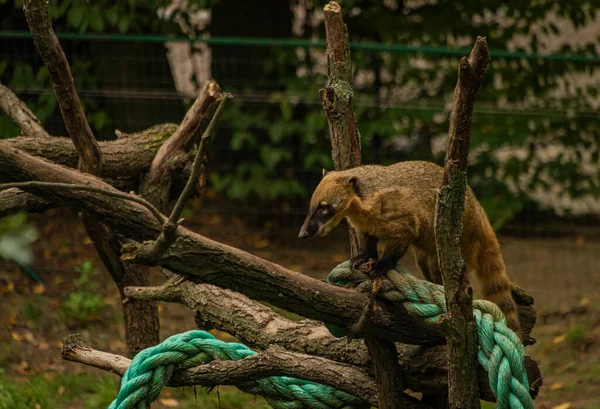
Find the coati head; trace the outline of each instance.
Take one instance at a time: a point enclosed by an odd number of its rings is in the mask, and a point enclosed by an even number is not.
[[[329,172],[323,169],[323,177],[313,194],[310,203],[310,207],[306,218],[301,228],[298,236],[299,238],[322,237],[327,235],[347,214],[353,199],[357,196],[358,190],[356,176],[346,175],[345,172]]]

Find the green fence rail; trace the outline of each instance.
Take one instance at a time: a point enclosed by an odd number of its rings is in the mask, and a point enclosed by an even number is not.
[[[57,33],[58,39],[71,40],[87,40],[160,43],[165,42],[181,42],[204,43],[210,45],[223,45],[236,46],[240,45],[321,48],[325,48],[325,41],[321,40],[265,38],[222,37],[193,38],[176,36],[147,35],[75,33]],[[385,44],[369,42],[350,42],[350,48],[356,50],[398,53],[418,53],[434,55],[455,56],[462,56],[469,53],[470,49],[454,49],[441,47],[404,45],[398,44]],[[505,50],[491,49],[491,57],[513,59],[541,60],[571,62],[600,62],[600,56],[596,56],[557,54],[547,54],[520,52],[513,52]],[[0,38],[11,39],[26,39],[31,38],[31,34],[26,31],[0,31]]]

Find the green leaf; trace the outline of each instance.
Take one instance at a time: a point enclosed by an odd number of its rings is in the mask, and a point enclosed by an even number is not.
[[[74,28],[80,28],[83,18],[86,12],[86,7],[75,4],[69,11],[67,15],[67,22]]]
[[[96,31],[100,32],[104,30],[104,21],[102,15],[99,11],[100,10],[92,10],[92,11],[89,16],[89,23],[92,29]]]

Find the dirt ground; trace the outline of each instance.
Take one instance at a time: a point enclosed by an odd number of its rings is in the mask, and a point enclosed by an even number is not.
[[[40,231],[40,238],[35,245],[35,269],[44,279],[43,285],[37,285],[16,266],[4,263],[0,267],[0,367],[0,401],[2,397],[2,382],[8,379],[24,383],[39,375],[49,382],[56,376],[91,374],[96,377],[101,371],[62,361],[60,357],[61,340],[68,334],[81,333],[94,348],[124,354],[123,332],[118,293],[102,266],[76,215],[62,209],[31,218]],[[510,278],[535,298],[539,320],[533,334],[539,341],[526,351],[540,363],[544,377],[544,386],[535,404],[537,408],[600,409],[600,267],[600,241],[583,237],[527,238],[500,236],[501,243]],[[245,226],[239,218],[210,213],[194,212],[198,215],[190,218],[188,227],[211,238],[243,249],[298,271],[321,278],[335,265],[347,257],[347,242],[345,229],[339,227],[331,237],[314,241],[300,241],[296,238],[298,226],[294,225],[269,231]],[[194,320],[188,310],[179,305],[161,304],[161,338],[194,328]],[[225,399],[220,401],[220,407],[262,407],[263,403],[251,400],[237,406]],[[166,397],[156,407],[184,407],[175,400]],[[74,399],[73,403],[61,407],[85,408],[97,406]],[[401,262],[418,274],[409,256]],[[157,272],[152,279],[158,283],[162,279]],[[43,409],[43,405],[32,403],[32,408]],[[60,385],[57,394],[69,389]],[[112,385],[106,399],[111,399]],[[73,295],[81,293],[84,300]]]

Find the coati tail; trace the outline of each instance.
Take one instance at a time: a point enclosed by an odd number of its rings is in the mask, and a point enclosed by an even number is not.
[[[493,246],[497,249],[484,251],[480,255],[478,264],[477,275],[481,284],[484,298],[489,301],[494,302],[502,311],[505,316],[507,326],[513,330],[520,338],[521,336],[518,309],[511,292],[511,284],[507,276],[504,262],[498,246]]]

